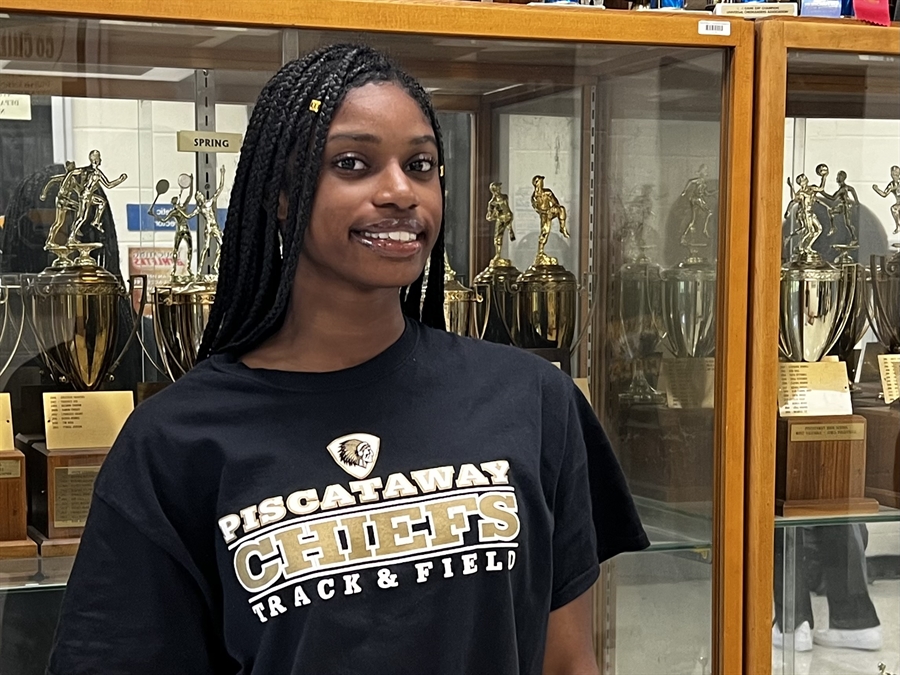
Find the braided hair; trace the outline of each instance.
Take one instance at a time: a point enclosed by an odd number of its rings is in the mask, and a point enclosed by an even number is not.
[[[310,217],[328,132],[334,115],[350,90],[375,82],[391,82],[401,87],[419,106],[433,128],[438,147],[438,165],[443,168],[444,154],[439,125],[429,97],[419,83],[380,53],[366,46],[342,44],[324,47],[286,65],[264,86],[250,119],[237,169],[225,226],[216,296],[200,347],[199,358],[223,352],[239,355],[251,350],[276,333],[283,324],[291,294],[297,263]],[[400,300],[403,313],[433,327],[444,328],[443,301],[443,222],[426,268],[416,281],[401,290]],[[288,196],[287,228],[276,218],[280,192]],[[439,171],[441,192],[445,194],[444,170]]]

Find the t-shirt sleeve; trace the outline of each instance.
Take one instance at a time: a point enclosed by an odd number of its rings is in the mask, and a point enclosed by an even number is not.
[[[200,675],[229,672],[217,648],[212,613],[195,579],[175,557],[151,540],[103,499],[95,495],[64,599],[47,675],[95,675],[99,673],[122,675]]]
[[[605,432],[589,404],[575,384],[571,382],[571,393],[569,398],[564,449],[554,501],[553,567],[554,574],[551,610],[567,604],[589,589],[599,575],[598,564],[622,552],[642,550],[649,545],[624,477]]]

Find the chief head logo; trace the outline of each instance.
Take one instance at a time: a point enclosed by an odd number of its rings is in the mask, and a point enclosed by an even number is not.
[[[333,459],[345,472],[358,479],[364,479],[372,472],[378,457],[380,446],[380,439],[370,434],[360,433],[353,433],[336,439],[329,444],[327,448]]]

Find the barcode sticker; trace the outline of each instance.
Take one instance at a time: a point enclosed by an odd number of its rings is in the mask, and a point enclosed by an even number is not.
[[[730,22],[724,21],[700,21],[698,25],[698,35],[710,35],[729,36],[731,32],[730,27]]]

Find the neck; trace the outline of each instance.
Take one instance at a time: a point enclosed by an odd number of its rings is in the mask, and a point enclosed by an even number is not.
[[[329,372],[346,369],[368,361],[384,351],[400,338],[405,328],[405,322],[401,308],[398,289],[380,289],[364,292],[357,289],[340,287],[332,289],[325,295],[318,284],[313,284],[298,270],[283,327],[275,335],[257,348],[243,355],[241,359],[246,366],[298,372]]]

